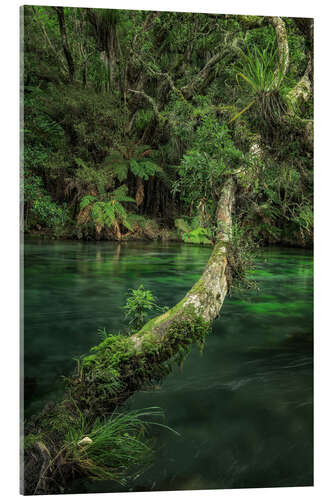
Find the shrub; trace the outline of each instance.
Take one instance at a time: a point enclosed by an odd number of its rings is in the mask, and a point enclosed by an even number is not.
[[[24,180],[24,201],[25,223],[25,229],[28,230],[37,226],[37,224],[43,228],[51,229],[52,231],[56,231],[60,228],[63,229],[69,218],[69,214],[66,204],[60,205],[54,202],[43,186],[42,180],[39,176],[26,173]]]
[[[187,220],[181,218],[175,220],[175,225],[178,230],[179,231],[184,242],[188,243],[201,244],[212,244],[212,232],[208,229],[201,226],[198,220],[198,217],[194,217],[190,222],[186,221]]]

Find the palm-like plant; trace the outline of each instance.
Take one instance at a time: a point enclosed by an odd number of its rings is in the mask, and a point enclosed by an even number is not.
[[[161,167],[154,162],[151,158],[153,151],[150,147],[146,145],[131,144],[126,147],[120,146],[116,149],[111,150],[109,154],[104,161],[105,165],[109,165],[113,172],[120,182],[123,182],[127,177],[129,171],[131,171],[137,180],[136,195],[136,200],[137,206],[140,206],[144,198],[143,180],[148,180],[149,177],[153,176],[157,173],[162,171]]]
[[[78,215],[78,224],[84,224],[92,220],[98,236],[104,228],[109,228],[113,227],[115,230],[117,239],[121,241],[122,237],[120,228],[120,224],[122,225],[131,231],[133,230],[128,218],[128,214],[122,203],[129,202],[135,202],[135,200],[127,195],[127,186],[123,185],[110,193],[100,193],[99,196],[91,194],[83,197],[80,204],[80,211]]]
[[[240,77],[247,85],[252,100],[238,113],[230,120],[230,123],[236,119],[249,109],[255,104],[260,114],[268,125],[273,125],[277,123],[286,110],[286,105],[282,91],[282,83],[284,76],[284,64],[279,64],[278,51],[271,44],[261,51],[255,46],[251,51],[247,46],[247,53],[243,52],[241,59],[241,64],[237,71],[236,76],[238,82]]]

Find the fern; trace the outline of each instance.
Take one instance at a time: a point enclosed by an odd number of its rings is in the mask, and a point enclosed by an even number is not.
[[[209,239],[211,235],[209,231],[203,227],[199,227],[199,228],[193,230],[187,233],[184,233],[182,236],[183,241],[188,243],[201,244],[212,244],[212,243],[211,239]]]
[[[75,158],[75,162],[79,167],[86,168],[87,168],[87,165],[86,164],[81,158],[77,157]]]
[[[95,196],[90,195],[86,195],[86,197],[85,195],[81,201],[80,205],[80,209],[82,210],[85,209],[85,208],[96,200]]]
[[[128,220],[128,215],[126,211],[122,205],[119,202],[115,201],[114,202],[114,211],[117,217],[125,227],[131,231],[133,231],[133,227],[132,226]]]
[[[188,243],[201,244],[212,244],[211,236],[211,232],[207,229],[201,226],[199,222],[198,217],[194,217],[190,224],[185,220],[181,218],[175,220],[175,225],[178,230],[179,231],[184,242]]]
[[[121,203],[128,202],[135,202],[135,200],[127,195],[127,185],[122,185],[111,193],[100,194],[100,199],[90,195],[84,197],[79,205],[81,210],[78,216],[78,220],[79,224],[85,223],[90,220],[94,223],[97,232],[100,233],[102,229],[106,227],[109,228],[113,226],[119,230],[119,223],[131,231],[133,231],[133,227],[128,218],[128,213]],[[85,214],[83,218],[83,213]]]
[[[130,162],[130,168],[132,172],[135,176],[138,176],[147,181],[150,176],[154,176],[157,172],[161,172],[163,170],[155,163],[147,160],[143,160],[139,161],[132,159]]]
[[[103,227],[105,224],[105,203],[101,202],[95,202],[92,208],[91,213],[91,217],[95,223],[99,224]]]
[[[144,129],[154,120],[154,115],[155,117],[153,110],[149,108],[150,109],[142,109],[137,111],[135,118],[135,124],[138,131],[140,131]]]
[[[127,196],[128,189],[126,185],[121,185],[120,187],[113,191],[111,195],[112,199],[116,200],[120,202],[135,202],[135,200],[131,197]]]
[[[117,150],[111,150],[104,161],[104,165],[108,167],[114,176],[122,183],[127,177],[129,168],[135,176],[138,176],[146,180],[150,177],[162,172],[161,167],[153,161],[146,159],[153,154],[153,150],[147,145],[141,145],[133,144],[126,147],[119,145]]]
[[[117,178],[119,182],[123,182],[127,178],[128,172],[128,161],[121,152],[116,150],[112,150],[104,160],[104,165],[110,170],[111,174]]]
[[[119,182],[124,182],[122,181],[126,180],[128,173],[128,167],[127,163],[123,162],[123,163],[114,164],[112,168],[114,174],[117,178]]]

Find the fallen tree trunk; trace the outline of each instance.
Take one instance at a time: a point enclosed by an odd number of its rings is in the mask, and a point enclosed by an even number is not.
[[[150,321],[136,334],[132,337],[138,350],[143,344],[145,334],[149,331],[155,335],[161,342],[160,336],[163,340],[163,333],[169,324],[177,317],[181,316],[183,312],[190,308],[193,314],[200,316],[204,321],[209,322],[213,321],[218,315],[228,290],[226,274],[227,260],[227,245],[231,238],[232,224],[232,216],[231,214],[234,201],[235,189],[235,183],[231,176],[226,182],[223,188],[219,202],[217,212],[217,221],[218,229],[217,240],[213,250],[211,256],[201,277],[187,294],[184,299],[166,313]]]
[[[227,275],[228,257],[228,245],[231,235],[232,214],[235,192],[235,180],[230,176],[225,182],[218,205],[217,214],[218,235],[212,254],[201,277],[181,301],[165,313],[149,321],[140,331],[129,337],[111,335],[92,350],[95,354],[85,357],[76,374],[67,379],[67,392],[64,401],[49,406],[26,426],[25,432],[27,445],[24,451],[23,490],[25,494],[41,494],[63,491],[63,487],[67,480],[80,473],[79,467],[73,467],[73,459],[68,459],[68,448],[64,443],[68,434],[68,426],[82,417],[93,426],[97,418],[110,416],[115,408],[143,385],[160,379],[170,371],[169,360],[182,360],[193,343],[203,346],[206,335],[210,329],[212,321],[218,316],[228,289]],[[104,389],[113,385],[114,391]],[[85,427],[84,435],[89,433]]]

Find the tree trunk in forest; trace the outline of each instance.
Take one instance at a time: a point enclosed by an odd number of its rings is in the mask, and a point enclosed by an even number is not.
[[[68,66],[69,78],[72,83],[75,77],[75,67],[73,58],[69,47],[66,30],[64,11],[64,7],[54,7],[57,13],[59,25],[59,28],[61,36],[63,49],[66,59]]]
[[[138,207],[141,205],[144,199],[144,186],[142,178],[143,177],[137,176],[137,180],[136,193],[135,197],[137,206]]]
[[[121,241],[122,237],[121,230],[120,232],[120,227],[117,221],[114,222],[114,226],[116,233],[116,237],[117,241]]]
[[[108,78],[107,83],[108,91],[115,89],[115,71],[117,59],[117,54],[119,46],[116,31],[116,19],[111,19],[102,13],[98,13],[89,7],[86,11],[88,20],[93,27],[97,43],[101,52],[101,57],[107,68]]]
[[[311,49],[308,55],[308,60],[306,69],[304,74],[295,86],[287,95],[289,105],[289,109],[291,113],[295,114],[301,105],[308,101],[312,95],[313,75],[313,19],[295,19],[296,23],[305,35],[307,39]],[[278,46],[279,58],[279,66],[276,72],[276,78],[279,79],[279,72],[285,77],[289,64],[289,49],[287,33],[284,21],[279,17],[272,17],[271,20],[275,30]],[[304,120],[303,135],[304,140],[310,151],[313,149],[313,120]]]
[[[108,88],[109,92],[113,90],[114,88],[114,75],[115,59],[111,50],[109,50],[106,54],[106,61],[108,73]]]
[[[163,376],[162,366],[191,344],[196,342],[202,345],[213,320],[218,316],[228,289],[227,275],[228,257],[228,245],[231,236],[232,220],[232,212],[235,194],[235,180],[229,176],[223,187],[217,210],[218,237],[210,258],[201,277],[181,301],[165,313],[151,320],[138,332],[128,338],[124,337],[128,350],[120,369],[125,368],[120,391],[117,397],[105,396],[99,407],[96,401],[89,403],[89,397],[99,389],[93,373],[85,377],[81,374],[71,377],[67,396],[63,402],[46,409],[33,420],[32,426],[34,435],[39,435],[42,424],[47,418],[47,433],[56,432],[57,442],[50,440],[51,446],[38,441],[25,452],[24,469],[24,494],[40,494],[58,491],[66,481],[66,477],[72,477],[72,473],[63,459],[64,442],[54,429],[65,419],[64,413],[79,409],[85,414],[95,418],[108,416],[113,412],[115,407],[124,401],[144,384],[158,375]],[[112,372],[113,366],[107,370]],[[142,371],[148,374],[142,375]]]

